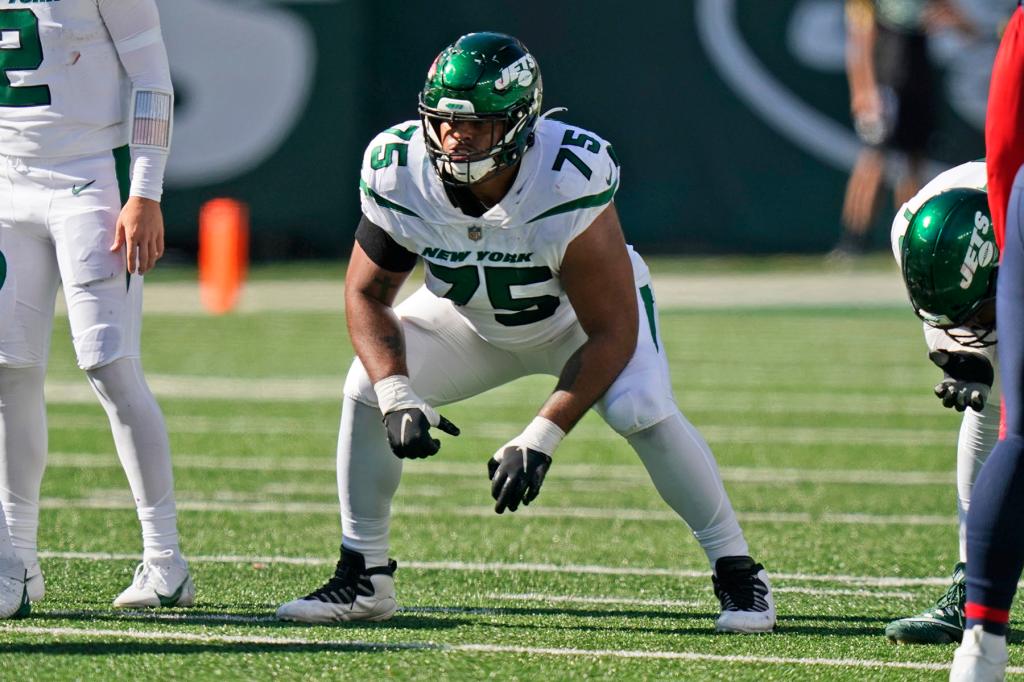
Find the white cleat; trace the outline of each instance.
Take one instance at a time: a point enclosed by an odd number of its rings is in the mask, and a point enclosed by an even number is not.
[[[964,631],[962,642],[955,652],[949,678],[950,682],[1002,682],[1005,677],[1005,671],[1008,659],[1006,637],[983,631],[982,625],[976,625]]]
[[[165,550],[161,552],[145,552],[142,563],[137,566],[132,584],[114,600],[113,605],[119,608],[193,606],[195,597],[195,589],[187,564],[181,555],[173,550]]]
[[[305,597],[288,602],[280,606],[276,613],[277,619],[309,623],[328,623],[354,621],[383,621],[389,619],[397,609],[393,574],[398,564],[392,560],[385,566],[366,568],[363,555],[342,547],[342,557],[337,564],[335,573],[326,584]]]
[[[43,600],[45,593],[45,585],[44,580],[39,563],[36,561],[29,565],[26,570],[26,581],[27,591],[30,602],[34,603]]]
[[[30,610],[30,606],[26,583],[26,573],[23,562],[16,556],[5,556],[0,558],[0,619],[17,618],[27,616]]]
[[[721,557],[716,561],[714,573],[712,577],[715,593],[721,604],[721,612],[715,624],[716,631],[723,633],[771,633],[776,623],[776,609],[767,574],[762,565],[747,556]]]

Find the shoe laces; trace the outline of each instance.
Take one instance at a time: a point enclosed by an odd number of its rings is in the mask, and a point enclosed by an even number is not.
[[[315,600],[343,604],[354,604],[358,596],[370,596],[375,592],[370,577],[380,574],[392,575],[397,566],[396,562],[390,561],[387,565],[367,569],[361,555],[352,556],[346,553],[337,563],[334,575],[323,585],[303,598],[305,600]]]
[[[760,564],[754,564],[748,569],[722,571],[717,575],[712,576],[715,594],[719,598],[723,610],[730,611],[765,611],[769,608],[766,598],[769,589],[757,576],[764,567]]]
[[[947,589],[947,590],[937,601],[935,605],[936,609],[948,614],[955,614],[962,615],[966,598],[966,585],[965,581],[956,580]]]
[[[133,583],[137,588],[142,588],[150,583],[150,578],[154,576],[166,585],[168,576],[171,569],[171,559],[173,556],[173,550],[166,550],[159,554],[144,560],[136,567],[133,579]]]

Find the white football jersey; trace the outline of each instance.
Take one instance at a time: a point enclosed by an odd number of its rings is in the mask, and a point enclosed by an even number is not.
[[[903,238],[914,215],[927,200],[947,190],[959,188],[967,188],[987,191],[987,182],[986,167],[984,159],[965,163],[941,173],[924,186],[915,196],[901,206],[897,212],[891,227],[891,246],[898,265],[901,261],[901,251]]]
[[[912,198],[901,206],[894,219],[891,230],[891,245],[897,265],[901,265],[901,252],[903,239],[913,217],[923,204],[931,198],[950,189],[963,188],[977,189],[983,191],[987,191],[987,179],[985,160],[964,163],[942,173],[929,182]],[[930,351],[940,350],[981,353],[994,362],[996,354],[994,345],[982,348],[966,347],[958,343],[942,330],[924,324],[925,337]],[[970,334],[968,329],[955,329],[955,333]]]
[[[63,157],[97,153],[128,144],[126,120],[131,84],[119,60],[118,53],[100,13],[98,0],[53,0],[28,2],[0,4],[0,154],[24,157]]]
[[[558,276],[566,247],[610,204],[619,185],[619,166],[611,146],[592,132],[544,118],[537,125],[533,144],[524,155],[515,181],[503,200],[476,219],[453,205],[426,152],[420,120],[407,121],[380,134],[370,143],[364,156],[360,181],[362,212],[404,248],[424,258],[427,287],[433,294],[452,300],[463,317],[482,338],[502,348],[517,350],[532,348],[556,338],[577,321]],[[635,275],[639,281],[649,277],[643,261],[630,249]]]

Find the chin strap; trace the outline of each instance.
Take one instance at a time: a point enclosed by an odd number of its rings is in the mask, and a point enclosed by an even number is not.
[[[545,119],[556,114],[568,111],[567,107],[557,107],[550,109],[539,116],[538,121]]]

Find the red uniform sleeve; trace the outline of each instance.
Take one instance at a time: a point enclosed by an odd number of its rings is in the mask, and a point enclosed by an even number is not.
[[[1024,9],[1017,7],[1006,28],[993,67],[989,96],[985,131],[989,202],[998,246],[1002,252],[1006,227],[1005,222],[1009,197],[1016,176],[1024,161]]]

